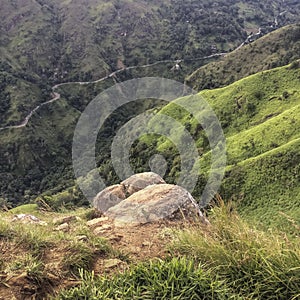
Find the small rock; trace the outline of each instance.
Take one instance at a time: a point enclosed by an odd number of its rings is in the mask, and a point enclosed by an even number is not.
[[[53,230],[57,231],[60,231],[65,232],[69,231],[70,227],[68,223],[64,223],[58,226]]]
[[[85,235],[79,235],[81,236],[76,236],[76,239],[79,241],[87,241],[88,239],[89,238]]]
[[[106,269],[110,269],[118,266],[123,263],[122,262],[122,261],[118,259],[106,259],[108,260],[104,260],[104,262],[103,267]]]
[[[107,217],[103,217],[99,218],[93,219],[87,222],[86,225],[89,227],[96,227],[100,226],[104,223],[108,221],[110,219]]]
[[[108,224],[104,224],[103,226],[99,227],[98,227],[92,232],[96,235],[98,235],[102,233],[111,229],[112,229],[112,226]]]
[[[75,216],[64,216],[66,217],[62,217],[53,219],[53,224],[58,225],[65,223],[68,223],[72,221],[76,220],[77,217]]]
[[[16,214],[12,220],[12,222],[19,221],[25,224],[36,224],[46,226],[47,224],[46,222],[42,221],[38,218],[33,215],[27,214]]]
[[[148,241],[144,241],[142,244],[143,247],[150,247],[151,246],[151,242]]]

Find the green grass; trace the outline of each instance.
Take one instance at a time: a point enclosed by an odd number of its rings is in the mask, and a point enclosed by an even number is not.
[[[294,240],[290,240],[283,234],[270,231],[266,232],[258,230],[241,219],[234,211],[230,205],[225,206],[222,202],[220,207],[215,207],[211,210],[210,215],[211,226],[205,229],[200,227],[192,228],[179,233],[178,241],[173,246],[173,250],[182,255],[188,255],[193,257],[203,263],[223,280],[227,283],[228,287],[243,299],[298,299],[300,296],[300,247],[298,239]]]
[[[223,183],[223,192],[225,196],[231,197],[239,203],[239,210],[242,215],[249,220],[255,221],[261,226],[275,226],[291,234],[298,235],[299,218],[300,212],[298,202],[300,192],[299,185],[299,165],[300,161],[299,152],[300,141],[296,139],[278,148],[269,151],[256,157],[248,159],[230,167]],[[295,222],[291,222],[282,213],[287,214]]]
[[[184,258],[176,258],[165,260],[156,260],[134,266],[123,274],[116,275],[111,278],[94,276],[94,273],[81,272],[81,278],[82,282],[80,286],[60,293],[55,299],[67,300],[92,299],[101,299],[105,300],[114,299],[166,299],[170,300],[181,299],[229,299],[229,294],[226,287],[222,282],[217,280],[208,272],[203,270],[202,266],[198,264],[192,259],[188,259]]]
[[[299,32],[299,24],[297,25],[290,25],[272,32],[265,36],[235,52],[231,53],[223,58],[219,61],[211,63],[200,68],[187,77],[187,83],[195,89],[200,91],[206,88],[214,88],[227,85],[235,81],[264,70],[267,70],[290,63],[299,58],[298,54],[300,49]],[[241,10],[246,10],[243,6]]]
[[[26,224],[22,224],[15,221],[11,223],[5,220],[0,220],[0,239],[5,241],[9,241],[15,244],[16,247],[20,247],[32,253],[37,255],[41,255],[47,247],[51,246],[55,238],[49,234],[49,227],[37,225]]]
[[[0,248],[3,249],[0,260],[0,272],[1,294],[4,287],[9,288],[11,293],[22,294],[23,296],[23,291],[16,291],[15,286],[27,284],[36,290],[37,296],[43,298],[47,296],[49,298],[55,288],[62,285],[66,282],[73,282],[78,279],[79,273],[79,269],[87,271],[92,271],[95,263],[110,258],[117,258],[125,261],[129,261],[126,254],[114,249],[105,238],[95,235],[91,229],[86,224],[87,220],[93,216],[93,210],[79,209],[76,211],[66,211],[63,213],[57,213],[44,211],[41,213],[37,211],[34,215],[38,215],[40,219],[47,223],[47,225],[30,224],[26,224],[16,221],[12,221],[13,215],[9,212],[2,212],[0,215]],[[54,218],[61,218],[74,215],[78,218],[69,223],[69,230],[66,232],[56,230],[57,224],[53,223]],[[27,209],[28,205],[19,207],[20,213],[25,211],[21,209]]]
[[[42,285],[45,278],[44,268],[45,268],[44,264],[41,260],[41,259],[37,257],[30,254],[26,254],[19,257],[15,257],[15,258],[3,271],[7,274],[11,276],[12,276],[17,273],[21,272],[25,272],[29,279],[32,280],[39,285]]]
[[[210,147],[205,133],[201,128],[197,119],[205,120],[207,113],[198,108],[201,104],[201,97],[209,103],[216,114],[222,126],[226,139],[227,164],[225,177],[222,183],[221,192],[224,199],[231,199],[238,202],[238,211],[247,219],[255,222],[261,226],[283,228],[290,234],[297,234],[300,212],[298,203],[299,197],[299,130],[300,120],[299,116],[300,108],[300,68],[290,65],[255,74],[240,80],[226,87],[213,90],[206,90],[191,98],[187,97],[179,99],[160,110],[159,114],[165,114],[174,119],[185,127],[192,136],[201,157],[199,161],[200,165],[197,169],[200,179],[193,194],[196,198],[200,195],[211,166],[211,158]],[[176,146],[168,139],[152,135],[142,137],[141,142],[149,146],[137,147],[140,151],[138,156],[151,157],[151,148],[165,156],[168,160],[170,165],[166,178],[170,181],[175,180],[180,175],[180,155],[176,151]],[[174,134],[177,140],[181,139],[177,128],[170,128],[170,134]],[[194,117],[177,105],[186,105],[194,112]],[[289,218],[295,219],[295,224],[289,221]],[[156,122],[154,128],[162,126]],[[284,217],[281,213],[286,213],[289,217]]]
[[[25,205],[21,205],[10,210],[9,212],[13,214],[33,214],[38,212],[38,205],[36,204],[23,204]]]
[[[286,234],[278,231],[263,231],[243,220],[236,212],[234,203],[225,204],[217,197],[216,205],[208,210],[210,225],[193,224],[186,228],[172,233],[174,238],[168,249],[171,255],[162,260],[158,259],[132,265],[128,270],[109,276],[97,276],[92,272],[80,271],[80,278],[81,282],[78,286],[60,291],[55,300],[108,299],[210,299],[295,300],[300,297],[300,247],[298,239],[289,239]]]
[[[245,10],[253,25],[260,26],[260,19],[273,18],[274,12],[269,6],[279,9],[279,4],[274,4],[272,0],[267,0],[266,5],[258,6],[251,2],[242,6],[234,1],[218,0],[214,6],[207,0],[201,2],[180,0],[159,2],[140,1],[138,4],[131,0],[112,3],[102,1],[91,3],[79,10],[76,4],[69,1],[53,1],[48,5],[43,5],[44,1],[40,0],[24,4],[9,2],[2,5],[3,22],[2,27],[10,29],[2,32],[3,42],[1,47],[0,76],[1,93],[0,98],[0,123],[4,125],[10,122],[18,123],[38,104],[50,99],[51,87],[54,83],[80,80],[87,81],[105,76],[117,68],[117,60],[121,59],[126,66],[135,66],[162,60],[185,58],[180,72],[169,71],[175,63],[158,64],[150,68],[139,68],[118,74],[117,81],[146,76],[158,76],[177,79],[183,81],[185,75],[207,62],[201,60],[193,61],[193,59],[211,54],[211,46],[216,44],[219,51],[237,46],[245,37],[245,31],[242,20],[237,20]],[[42,107],[33,117],[26,128],[0,132],[1,146],[0,155],[3,159],[0,166],[0,187],[5,199],[14,204],[27,203],[45,190],[54,195],[73,185],[73,171],[71,167],[71,141],[77,118],[88,102],[102,90],[95,85],[84,86],[68,85],[61,88],[63,97],[57,102]],[[272,38],[279,41],[279,52],[287,52],[288,60],[292,59],[298,48],[290,47],[280,35],[285,35],[286,31],[293,37],[293,32],[289,28]],[[291,10],[285,15],[281,25],[293,22],[298,18],[299,5],[290,3]],[[107,165],[109,150],[105,149],[101,155],[98,164]],[[116,133],[108,125],[107,135],[111,138]],[[103,89],[115,82],[111,79],[103,82]],[[260,48],[272,48],[267,39]],[[69,14],[60,16],[57,11],[68,10]],[[116,177],[106,179],[109,183],[115,183]],[[125,37],[120,34],[125,31],[129,34]],[[251,12],[255,6],[255,15]],[[230,4],[234,9],[227,9]],[[24,15],[21,21],[18,16]],[[252,57],[257,53],[253,50]]]

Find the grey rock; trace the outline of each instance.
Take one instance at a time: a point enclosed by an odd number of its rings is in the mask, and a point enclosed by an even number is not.
[[[109,220],[107,217],[101,217],[99,218],[93,219],[89,221],[86,223],[88,227],[97,227],[102,225]]]
[[[104,224],[103,226],[99,227],[98,227],[92,232],[96,235],[100,235],[106,232],[107,231],[112,229],[112,226],[108,224]]]
[[[114,220],[116,226],[133,225],[139,225],[154,222],[163,219],[175,219],[196,218],[200,217],[204,221],[205,219],[199,209],[197,204],[189,192],[180,186],[168,184],[161,184],[157,185],[151,185],[135,193],[115,206],[110,208],[105,214]]]
[[[126,192],[124,186],[120,184],[116,185],[114,185],[106,188],[99,193],[97,195],[93,200],[93,205],[99,210],[103,212],[107,211],[109,208],[117,204],[126,198]]]
[[[41,220],[33,215],[27,214],[18,214],[13,217],[12,222],[18,221],[25,224],[36,224],[44,226],[47,226],[47,223]]]
[[[165,184],[165,181],[158,175],[152,172],[147,172],[143,173],[136,174],[121,182],[121,184],[111,186],[106,188],[99,193],[97,195],[93,200],[93,205],[102,212],[106,212],[109,208],[116,205],[128,197],[141,190],[151,185],[160,184]]]
[[[148,186],[158,184],[163,184],[167,183],[157,174],[152,172],[146,172],[142,173],[136,174],[121,182],[121,183],[125,188],[127,197],[128,196],[130,196],[139,191],[147,187]]]
[[[53,230],[57,231],[60,231],[65,232],[69,231],[70,227],[68,223],[64,223],[58,226]]]

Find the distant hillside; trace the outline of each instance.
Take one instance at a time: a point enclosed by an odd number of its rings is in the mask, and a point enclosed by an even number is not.
[[[63,81],[67,78],[88,80],[102,76],[113,70],[120,68],[124,65],[132,65],[143,64],[157,60],[176,58],[184,53],[191,55],[201,55],[207,52],[213,42],[209,42],[209,35],[221,38],[221,30],[216,27],[213,34],[209,34],[216,18],[209,20],[209,16],[197,11],[193,19],[187,14],[183,20],[184,12],[191,9],[195,1],[176,1],[172,4],[167,0],[162,4],[157,1],[148,2],[141,0],[137,2],[129,1],[91,1],[77,0],[70,3],[56,0],[46,1],[20,0],[6,2],[1,8],[1,57],[15,68],[26,70],[27,73],[34,73],[54,81]],[[224,41],[236,43],[245,35],[244,30],[238,22],[234,20],[236,31],[225,35]],[[231,12],[222,15],[222,21],[229,26],[231,22]],[[208,21],[204,26],[192,22],[198,17],[203,17]],[[204,8],[201,5],[195,5],[196,9]],[[221,10],[223,6],[215,9]],[[199,37],[198,41],[193,37]]]
[[[117,82],[134,77],[159,76],[181,80],[192,71],[205,63],[201,58],[207,55],[215,54],[235,48],[243,42],[252,31],[256,32],[261,25],[269,30],[299,21],[300,12],[299,3],[295,1],[268,0],[258,4],[256,0],[246,1],[235,0],[201,1],[196,0],[132,1],[76,0],[72,1],[44,0],[8,0],[1,3],[0,20],[0,127],[20,124],[37,106],[51,98],[51,86],[59,82],[88,81],[106,76],[117,69],[164,61],[149,68],[139,68],[119,73],[96,85],[82,86],[72,84],[59,88],[62,98],[58,101],[42,107],[35,112],[25,128],[8,129],[0,131],[0,201],[12,201],[16,203],[32,200],[39,194],[45,192],[52,194],[72,186],[74,182],[71,160],[71,144],[73,131],[78,117],[87,104],[101,91]],[[106,128],[102,144],[110,141],[117,124],[121,124],[133,115],[153,106],[147,104],[117,112]],[[98,164],[110,185],[117,178],[110,171],[110,143],[98,152]],[[174,60],[184,58],[179,71],[173,72]]]
[[[0,46],[1,60],[7,62],[15,69],[24,71],[28,74],[37,74],[45,79],[53,81],[64,81],[71,78],[74,80],[96,78],[125,65],[140,65],[158,60],[187,58],[192,59],[216,52],[233,49],[242,42],[250,31],[256,31],[260,26],[274,28],[299,21],[300,5],[295,1],[268,0],[259,4],[254,0],[247,1],[233,0],[204,1],[190,0],[144,1],[146,0],[133,1],[127,0],[123,1],[85,0],[66,1],[52,0],[10,0],[2,2],[0,16]]]
[[[300,13],[299,4],[267,0],[265,5],[257,5],[256,1],[219,0],[215,2],[190,0],[162,1],[128,1],[78,0],[70,2],[54,0],[11,0],[2,2],[0,15],[0,83],[2,87],[0,97],[1,126],[15,124],[21,121],[37,103],[45,102],[45,97],[50,96],[50,88],[53,83],[71,81],[87,81],[105,76],[118,69],[128,66],[144,65],[158,61],[184,59],[179,72],[171,72],[174,63],[161,63],[152,68],[142,70],[144,75],[170,77],[183,82],[185,76],[206,62],[198,58],[235,48],[244,40],[249,32],[261,26],[281,26],[298,20]],[[278,16],[276,25],[273,16]],[[12,76],[15,80],[5,79]],[[281,11],[286,12],[279,17]],[[141,73],[134,76],[140,77]],[[25,86],[30,86],[30,90]]]
[[[201,90],[209,88],[215,88],[227,85],[235,81],[255,73],[291,63],[295,60],[300,58],[300,24],[295,25],[291,25],[277,30],[261,38],[256,41],[245,46],[241,49],[235,51],[227,55],[219,61],[210,63],[200,68],[190,75],[186,80],[187,84],[197,90]]]
[[[300,163],[299,149],[300,145],[300,134],[298,129],[300,125],[300,64],[293,64],[250,76],[224,88],[203,91],[199,94],[210,103],[218,117],[224,130],[227,144],[227,165],[225,178],[222,185],[221,194],[226,199],[232,199],[236,202],[241,213],[247,217],[267,225],[287,226],[289,224],[288,217],[284,217],[281,212],[298,220],[300,213],[298,202],[300,189],[299,167]],[[172,103],[163,108],[160,113],[169,115],[182,123],[185,127],[192,134],[201,156],[199,173],[200,179],[195,191],[195,196],[200,195],[205,183],[210,166],[210,149],[205,132],[199,126],[196,120],[178,108]],[[175,146],[168,140],[162,137],[158,139],[148,138],[142,140],[141,145],[137,145],[138,153],[133,153],[133,156],[149,158],[155,153],[162,153],[168,160],[170,164],[168,171],[167,178],[171,181],[176,179],[180,173],[180,159]],[[188,103],[188,98],[178,99],[177,103]],[[144,147],[140,146],[146,143]]]

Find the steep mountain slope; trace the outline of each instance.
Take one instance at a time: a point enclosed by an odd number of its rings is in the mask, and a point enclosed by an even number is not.
[[[294,64],[262,72],[248,77],[226,87],[214,90],[205,90],[199,94],[211,105],[220,120],[226,137],[227,149],[227,164],[225,178],[222,184],[221,193],[224,198],[235,200],[241,213],[247,217],[268,225],[287,226],[290,217],[298,220],[300,213],[298,202],[300,189],[299,166],[300,161],[299,150],[299,143],[300,135],[298,130],[300,122],[299,116],[300,108],[300,64]],[[196,119],[190,117],[190,113],[184,113],[172,103],[163,108],[159,113],[168,115],[182,123],[192,135],[201,155],[199,175],[200,179],[195,190],[195,195],[200,195],[206,181],[210,165],[210,149],[205,132],[198,126]],[[150,157],[155,153],[161,153],[172,162],[168,175],[170,180],[177,178],[180,173],[180,166],[175,147],[170,141],[162,137],[157,140],[150,138],[142,140],[148,145],[158,145],[153,149],[145,147],[143,152],[132,154],[141,157]],[[184,98],[174,101],[179,103],[188,103],[189,98]],[[285,218],[281,213],[286,214]]]
[[[269,34],[246,46],[227,55],[219,61],[203,66],[187,77],[186,82],[196,90],[200,90],[208,88],[214,88],[224,86],[242,78],[261,71],[288,64],[299,58],[300,52],[300,24],[296,25],[290,25]]]
[[[162,76],[181,80],[190,72],[204,63],[203,56],[214,54],[234,48],[241,44],[251,31],[261,26],[269,30],[297,21],[299,17],[299,4],[294,1],[268,1],[258,5],[256,1],[219,0],[214,2],[208,1],[184,0],[154,1],[113,1],[107,2],[100,0],[87,1],[83,0],[62,1],[54,0],[8,0],[1,5],[0,32],[0,51],[1,57],[0,68],[0,127],[21,124],[34,108],[53,97],[51,88],[55,83],[105,78],[103,82],[94,85],[82,86],[78,83],[66,85],[57,90],[63,97],[58,101],[41,107],[33,115],[26,127],[0,130],[1,176],[0,188],[2,201],[10,200],[16,203],[33,199],[41,192],[55,193],[73,185],[73,173],[71,167],[71,144],[73,131],[78,117],[87,104],[97,93],[119,81],[134,77],[151,76]],[[144,109],[153,108],[152,104],[146,104],[139,107],[127,108],[116,113],[106,128],[102,144],[111,140],[116,124],[121,124]],[[117,178],[110,171],[110,149],[109,144],[100,150],[98,162],[109,184]],[[157,63],[153,66],[127,70],[106,78],[113,71],[128,66],[142,66],[149,63]],[[176,59],[184,58],[179,72],[171,71]]]
[[[199,2],[194,0],[184,1],[180,0],[166,1],[163,4],[157,1],[147,2],[142,0],[137,3],[130,1],[112,1],[108,3],[101,0],[88,1],[80,0],[73,1],[13,0],[3,2],[1,8],[0,28],[1,82],[5,84],[1,97],[0,108],[2,113],[0,125],[16,124],[39,102],[45,101],[42,97],[50,93],[50,86],[55,82],[96,79],[125,66],[142,65],[151,62],[166,60],[186,59],[182,62],[181,76],[169,72],[173,65],[161,64],[157,70],[149,69],[151,76],[155,70],[158,74],[181,79],[204,62],[198,58],[237,47],[246,37],[249,32],[262,26],[270,30],[298,20],[300,7],[295,1],[267,1],[259,6],[256,1],[219,0],[213,3],[206,1]],[[32,91],[28,94],[28,89],[23,90],[20,85],[30,85]],[[17,91],[11,91],[15,84],[15,79],[19,82]],[[9,75],[15,77],[14,81],[2,79]]]
[[[1,58],[10,63],[16,68],[23,69],[28,73],[32,72],[53,80],[61,80],[65,78],[97,77],[112,69],[118,68],[118,62],[122,61],[125,65],[142,64],[146,62],[169,58],[173,59],[187,57],[194,58],[211,52],[211,46],[216,46],[218,50],[224,50],[235,47],[247,35],[247,31],[265,24],[273,27],[295,22],[298,18],[300,7],[295,1],[286,2],[269,0],[259,6],[256,1],[219,0],[214,2],[189,0],[189,1],[176,0],[163,2],[155,1],[150,2],[142,0],[135,2],[127,0],[122,2],[117,0],[108,2],[101,0],[88,1],[84,0],[63,1],[53,0],[48,1],[20,0],[4,2],[1,8]]]

